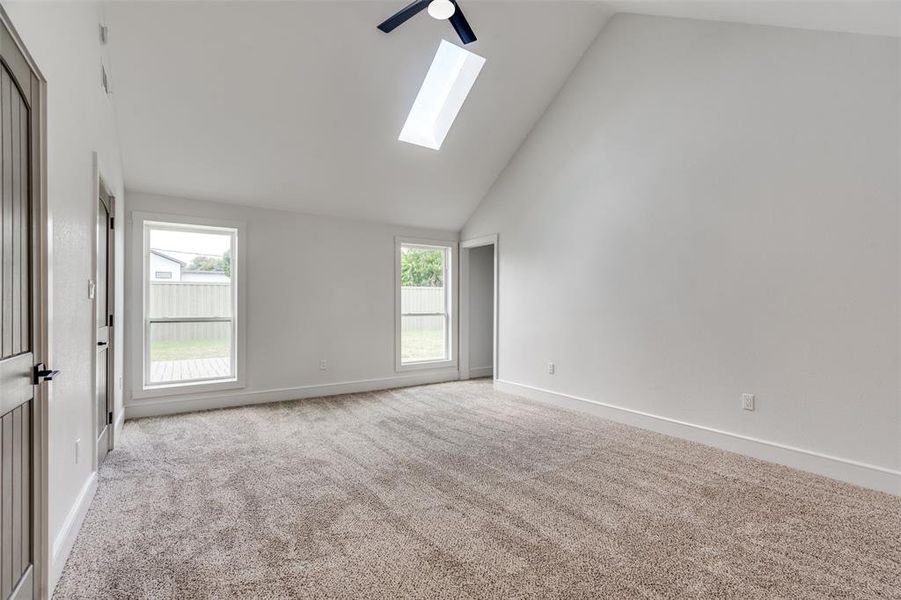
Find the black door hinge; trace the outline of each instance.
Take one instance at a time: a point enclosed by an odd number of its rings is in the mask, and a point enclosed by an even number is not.
[[[113,424],[113,412],[111,411],[109,412],[108,413],[108,424]]]
[[[109,222],[109,226],[111,230],[114,229],[114,217],[110,217]]]
[[[113,315],[108,315],[108,324],[111,328],[113,325]]]

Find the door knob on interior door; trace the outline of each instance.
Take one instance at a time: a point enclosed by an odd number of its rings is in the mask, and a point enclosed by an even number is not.
[[[97,342],[97,346],[101,347],[109,345],[108,344],[108,342]]]

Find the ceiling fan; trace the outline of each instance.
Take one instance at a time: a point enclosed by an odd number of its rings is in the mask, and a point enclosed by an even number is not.
[[[431,17],[440,20],[448,20],[454,28],[464,45],[476,41],[476,37],[472,29],[455,0],[414,0],[414,1],[380,24],[377,28],[386,33],[389,33],[402,24],[426,8]]]

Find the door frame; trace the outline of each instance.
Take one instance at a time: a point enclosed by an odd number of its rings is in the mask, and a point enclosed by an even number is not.
[[[496,381],[498,377],[498,340],[499,292],[499,234],[491,234],[460,242],[460,282],[458,288],[460,292],[459,305],[460,309],[459,330],[459,371],[461,380],[470,380],[470,335],[469,331],[470,321],[470,288],[469,284],[470,270],[470,250],[479,247],[494,246],[493,301],[493,324],[492,339],[493,343],[492,370],[492,380]]]
[[[107,350],[107,401],[108,411],[115,412],[115,368],[116,364],[115,355],[116,349],[115,340],[117,315],[115,310],[116,302],[116,247],[114,230],[111,228],[106,231],[108,241],[107,254],[107,295],[108,309],[113,318],[113,323],[109,325],[109,335]],[[99,457],[97,449],[97,439],[99,435],[96,396],[100,383],[97,377],[97,344],[98,340],[96,322],[97,304],[99,300],[96,293],[91,304],[94,316],[92,365],[94,376],[94,408],[92,412],[94,420],[93,461],[93,471],[99,468]],[[102,191],[109,197],[109,216],[115,222],[117,199],[104,176],[98,153],[94,151],[93,156],[95,210]],[[92,271],[96,277],[98,270],[98,254],[99,234],[95,226],[93,240]],[[108,452],[114,448],[115,440],[115,413],[113,417],[108,424]],[[99,283],[95,281],[95,290]]]
[[[53,364],[50,346],[53,318],[50,301],[52,288],[51,237],[52,225],[49,218],[47,188],[47,82],[4,9],[0,4],[0,23],[8,32],[34,75],[31,110],[35,117],[36,128],[32,136],[31,158],[32,226],[32,301],[33,353],[35,363]],[[33,403],[33,417],[32,440],[33,448],[32,493],[32,542],[35,598],[48,597],[50,554],[51,544],[49,538],[49,496],[48,492],[49,470],[48,460],[49,454],[48,406],[51,393],[51,385],[36,385]]]

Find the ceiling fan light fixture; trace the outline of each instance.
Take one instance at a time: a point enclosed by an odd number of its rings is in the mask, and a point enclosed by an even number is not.
[[[429,4],[427,9],[430,16],[438,20],[446,20],[453,16],[456,11],[454,3],[449,0],[432,0]]]
[[[477,41],[476,36],[456,0],[413,0],[412,2],[378,25],[378,29],[385,33],[389,33],[426,9],[433,18],[448,21],[455,31],[464,45]]]

